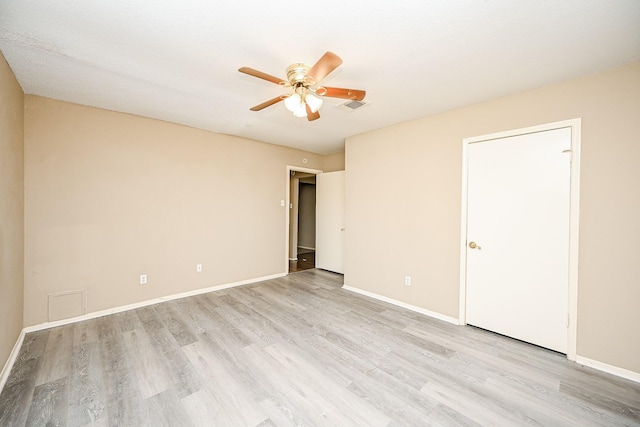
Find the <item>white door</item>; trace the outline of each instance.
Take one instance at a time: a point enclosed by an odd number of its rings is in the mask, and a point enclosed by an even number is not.
[[[467,290],[466,315],[467,323],[563,353],[567,352],[567,340],[570,198],[570,168],[571,128],[558,129],[473,143],[468,145],[467,245]]]
[[[316,258],[315,263],[316,267],[339,273],[344,274],[344,238],[345,178],[344,171],[320,174],[316,176]]]

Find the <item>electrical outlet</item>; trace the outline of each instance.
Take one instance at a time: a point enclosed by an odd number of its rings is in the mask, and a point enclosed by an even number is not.
[[[405,276],[405,285],[407,286],[411,286],[411,276]]]
[[[141,285],[146,284],[147,284],[147,276],[146,274],[142,274],[141,276],[140,274],[140,278],[139,282]]]
[[[196,272],[202,272],[202,264],[197,264],[196,267]]]

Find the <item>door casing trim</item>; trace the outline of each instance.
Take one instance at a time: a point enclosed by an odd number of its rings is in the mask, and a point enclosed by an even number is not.
[[[467,227],[468,157],[468,148],[470,144],[480,142],[564,128],[571,128],[571,144],[572,156],[570,178],[569,270],[568,285],[568,331],[567,359],[575,361],[577,356],[578,274],[579,226],[580,167],[581,129],[581,118],[567,120],[473,137],[462,139],[462,190],[461,211],[460,266],[459,317],[459,325],[466,325],[466,266]]]
[[[289,270],[289,248],[290,230],[289,232],[290,222],[289,208],[291,201],[290,187],[291,171],[314,174],[317,175],[323,173],[323,170],[306,168],[302,167],[287,165],[286,168],[286,176],[285,195],[286,193],[285,202],[285,231],[284,264],[284,275],[288,274]]]

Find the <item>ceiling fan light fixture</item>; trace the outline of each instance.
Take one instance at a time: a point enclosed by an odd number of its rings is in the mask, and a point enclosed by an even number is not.
[[[299,93],[294,93],[285,99],[284,102],[286,108],[293,113],[294,116],[299,117],[307,117],[306,106],[303,100],[304,92],[302,97]]]
[[[309,107],[312,112],[315,113],[320,109],[323,103],[323,100],[311,94],[307,94],[305,97],[305,101]]]
[[[298,110],[299,110],[302,103],[302,100],[299,94],[295,93],[285,99],[284,102],[286,108],[290,111],[294,113]]]
[[[296,117],[307,117],[307,114],[306,109],[304,105],[304,103],[300,103],[301,107],[297,110],[293,112],[293,115]]]

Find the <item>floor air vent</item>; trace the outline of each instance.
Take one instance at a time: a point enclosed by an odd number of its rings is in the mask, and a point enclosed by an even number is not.
[[[351,111],[365,107],[365,106],[370,104],[370,102],[366,101],[349,100],[344,103],[338,105],[337,107],[343,110]]]

